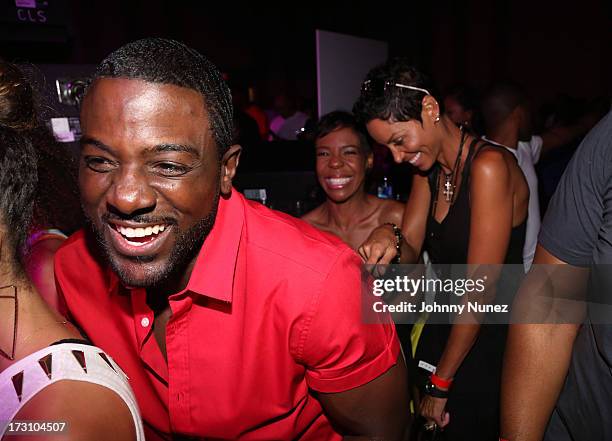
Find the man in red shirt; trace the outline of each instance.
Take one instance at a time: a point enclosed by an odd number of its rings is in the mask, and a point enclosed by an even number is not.
[[[232,117],[230,93],[216,68],[199,53],[175,41],[147,38],[122,47],[101,63],[82,103],[80,178],[82,204],[90,227],[72,236],[56,255],[56,277],[70,316],[95,343],[107,351],[125,370],[135,391],[150,439],[167,439],[175,433],[199,438],[277,440],[337,440],[348,434],[363,439],[401,439],[409,416],[405,367],[393,326],[384,315],[378,324],[364,324],[361,317],[360,259],[338,240],[295,219],[246,200],[231,187],[241,148],[232,144]]]

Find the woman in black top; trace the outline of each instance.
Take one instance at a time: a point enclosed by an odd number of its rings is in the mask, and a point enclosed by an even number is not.
[[[525,179],[513,155],[506,150],[492,146],[460,130],[442,111],[424,75],[401,60],[394,60],[371,71],[364,82],[361,95],[354,107],[354,114],[364,122],[373,138],[390,149],[396,162],[408,162],[420,171],[415,174],[402,225],[404,240],[401,246],[401,260],[404,264],[417,262],[423,251],[427,251],[434,264],[521,264],[529,193]],[[475,440],[498,439],[499,375],[504,342],[504,333],[501,327],[472,324],[426,325],[419,346],[417,358],[426,359],[437,367],[421,403],[420,412],[429,422],[444,428],[448,440],[468,439]],[[396,256],[396,239],[390,226],[380,226],[358,250],[367,263],[387,263]],[[498,279],[487,280],[486,299],[490,301],[494,298]]]

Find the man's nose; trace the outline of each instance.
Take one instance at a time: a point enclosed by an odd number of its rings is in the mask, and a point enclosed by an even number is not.
[[[112,187],[109,191],[107,199],[107,203],[111,205],[118,211],[123,214],[128,215],[145,210],[154,208],[156,203],[156,191],[150,184],[145,173],[138,170],[126,169],[115,175]]]

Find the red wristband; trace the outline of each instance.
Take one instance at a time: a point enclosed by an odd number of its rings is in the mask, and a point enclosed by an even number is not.
[[[445,389],[449,389],[453,382],[453,380],[452,379],[448,380],[442,378],[433,373],[430,378],[431,383],[437,387],[440,388]]]

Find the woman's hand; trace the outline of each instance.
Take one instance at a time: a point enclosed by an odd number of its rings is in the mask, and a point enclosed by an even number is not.
[[[397,250],[396,246],[397,240],[391,225],[385,224],[374,229],[366,241],[358,248],[358,252],[365,262],[367,264],[388,264],[397,256]]]
[[[429,421],[435,422],[440,428],[444,428],[450,421],[450,417],[449,413],[445,411],[447,400],[447,398],[436,398],[429,395],[424,395],[421,401],[420,408],[420,414]]]

